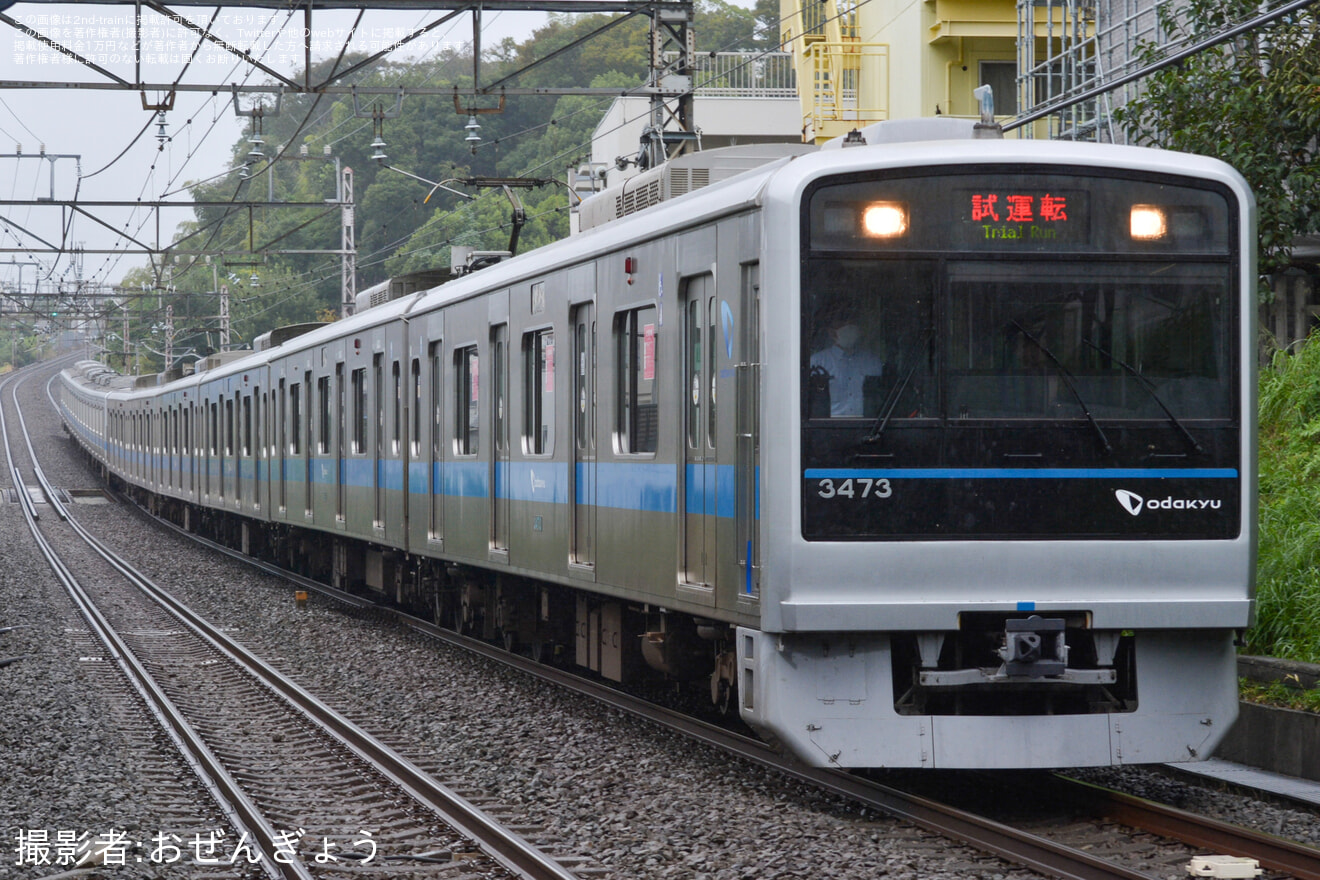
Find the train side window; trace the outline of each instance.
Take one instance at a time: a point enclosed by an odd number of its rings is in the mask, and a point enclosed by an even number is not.
[[[621,313],[616,316],[615,331],[617,346],[616,419],[616,446],[619,453],[655,453],[658,443],[657,335],[658,328],[656,307],[650,306]]]
[[[430,389],[431,399],[429,408],[431,423],[431,440],[433,461],[439,461],[442,451],[442,442],[443,354],[443,342],[433,342],[430,346]]]
[[[460,455],[469,455],[478,453],[479,425],[479,361],[477,345],[457,349],[455,353],[456,393],[457,405],[455,415],[456,443],[455,452]]]
[[[328,454],[330,450],[330,428],[331,424],[330,393],[330,380],[328,376],[322,376],[317,379],[317,388],[320,419],[318,443],[318,453],[323,454]]]
[[[234,451],[234,445],[233,441],[235,420],[234,405],[234,401],[226,399],[225,404],[224,439],[224,450],[226,456],[232,456]]]
[[[242,400],[242,415],[241,454],[246,457],[252,455],[253,447],[253,437],[252,396],[244,396]]]
[[[402,425],[402,392],[401,368],[399,361],[392,362],[393,394],[393,410],[392,443],[391,454],[396,455],[400,453]]]
[[[290,454],[296,455],[301,454],[302,449],[300,383],[290,383],[289,388],[289,426],[291,430],[291,440],[289,450]]]
[[[412,390],[411,453],[415,457],[421,454],[421,427],[423,411],[422,400],[421,361],[415,357],[411,362],[410,367]]]
[[[350,379],[353,404],[353,430],[351,451],[356,454],[364,453],[366,446],[367,422],[369,416],[366,398],[366,368],[361,368],[352,371]]]
[[[523,445],[525,454],[547,455],[553,452],[554,414],[554,373],[555,353],[554,334],[551,328],[525,334],[523,338],[524,378],[524,397]]]

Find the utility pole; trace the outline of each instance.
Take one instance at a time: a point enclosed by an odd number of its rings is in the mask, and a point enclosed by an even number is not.
[[[229,289],[227,285],[220,285],[219,291],[220,297],[220,309],[219,313],[220,325],[220,351],[228,351],[230,344],[230,312]]]
[[[341,297],[341,317],[349,317],[355,313],[356,288],[356,271],[355,260],[356,254],[354,220],[353,185],[353,172],[351,167],[344,167],[342,174],[341,207],[342,234],[341,239],[342,262]]]

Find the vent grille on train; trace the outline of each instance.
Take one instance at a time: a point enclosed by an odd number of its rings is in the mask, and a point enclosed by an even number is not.
[[[730,178],[761,165],[814,151],[814,145],[790,144],[757,144],[731,147],[685,155],[658,167],[643,172],[583,201],[577,210],[579,231],[584,231],[647,209],[668,199],[679,197]]]

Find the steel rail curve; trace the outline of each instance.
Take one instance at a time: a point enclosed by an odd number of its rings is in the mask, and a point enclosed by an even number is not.
[[[561,670],[503,650],[476,639],[464,636],[391,608],[373,606],[376,611],[417,632],[466,649],[619,710],[683,734],[722,751],[867,806],[935,833],[964,843],[1014,863],[1065,880],[1152,880],[1151,875],[1118,866],[1082,851],[910,793],[859,778],[842,771],[803,767],[780,755],[760,741],[734,733]],[[373,604],[345,592],[290,573],[185,530],[138,507],[140,511],[154,521],[194,541],[261,570],[286,578],[338,601],[360,608]]]
[[[235,830],[251,832],[260,853],[259,864],[272,880],[312,880],[312,874],[299,862],[278,863],[271,856],[275,832],[243,790],[106,619],[42,533],[29,498],[23,505],[26,522],[41,553],[81,614],[128,681],[141,697],[166,734]],[[0,432],[12,481],[22,497],[27,498],[12,452],[8,424],[0,404]],[[11,377],[0,385],[0,395],[8,388],[18,411],[17,389],[27,377]],[[53,494],[47,497],[52,505],[59,503]]]
[[[337,740],[453,828],[474,842],[487,856],[513,874],[533,880],[575,880],[575,875],[567,869],[405,758],[240,645],[169,594],[91,534],[75,517],[67,516],[67,522],[87,545],[153,601],[159,604],[198,637],[273,690],[313,724]],[[58,498],[51,498],[52,505],[60,505]]]
[[[1050,876],[1094,880],[1101,878],[1150,878],[1145,874],[1115,865],[1090,854],[929,799],[834,770],[804,768],[784,758],[760,742],[649,703],[606,686],[505,651],[390,608],[375,606],[377,612],[417,631],[470,650],[652,722],[657,723],[742,758],[910,822],[926,830],[954,839]],[[1308,880],[1320,880],[1320,850],[1089,785],[1086,797],[1103,802],[1097,809],[1115,821],[1218,852],[1255,858],[1265,867]],[[139,507],[143,513],[183,536],[261,570],[361,609],[374,603],[282,569],[192,533]]]

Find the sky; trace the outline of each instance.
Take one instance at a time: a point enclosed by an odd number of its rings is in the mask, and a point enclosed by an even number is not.
[[[231,145],[247,132],[249,120],[236,115],[227,84],[265,81],[266,75],[207,42],[184,73],[182,82],[227,86],[220,93],[178,92],[173,110],[165,113],[166,142],[158,140],[158,114],[143,108],[139,92],[126,90],[0,88],[0,201],[84,200],[187,199],[186,184],[230,173]],[[30,252],[43,239],[52,245],[77,244],[88,250],[124,247],[124,239],[91,218],[55,207],[0,206],[0,248],[19,249],[19,253],[0,253],[0,288],[32,290],[35,280],[47,285],[62,279],[117,284],[130,269],[148,264],[147,256],[85,253],[79,267],[75,258]],[[68,47],[125,80],[134,81],[133,6],[95,3],[61,4],[18,2],[3,10],[6,15]],[[287,76],[302,66],[302,15],[261,9],[223,7],[213,31]],[[86,83],[107,81],[102,76],[6,24],[0,23],[0,81]],[[143,82],[174,82],[197,43],[197,35],[144,9]],[[349,51],[375,52],[443,13],[369,10]],[[472,16],[461,15],[391,55],[392,60],[422,59],[447,47],[468,45],[472,38]],[[313,60],[337,56],[356,12],[317,12],[313,20]],[[507,37],[522,40],[547,19],[543,13],[486,13],[481,41],[487,47]],[[142,210],[106,208],[88,210],[115,230],[125,230],[144,242],[156,243],[156,215]],[[175,224],[193,217],[187,209],[167,209],[161,213],[160,242],[170,241]],[[203,26],[215,7],[176,7],[176,12]],[[345,129],[345,136],[371,141],[370,120],[362,130]],[[242,109],[251,109],[250,99],[239,98]],[[148,93],[148,102],[160,102],[161,95]]]

